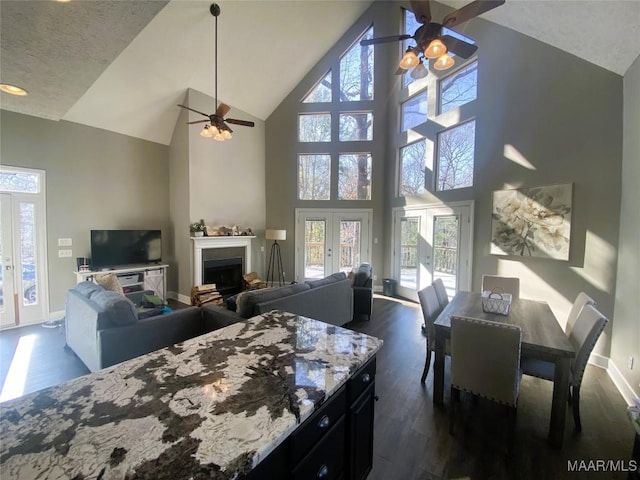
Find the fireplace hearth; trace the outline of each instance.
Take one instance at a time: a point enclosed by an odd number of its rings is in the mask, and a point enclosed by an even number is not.
[[[231,258],[207,260],[203,261],[203,273],[202,284],[216,284],[217,290],[224,298],[239,293],[242,289],[243,260],[240,256],[235,258]]]

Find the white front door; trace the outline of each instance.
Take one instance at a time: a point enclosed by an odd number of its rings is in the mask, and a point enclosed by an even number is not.
[[[0,170],[0,255],[0,263],[2,270],[1,286],[0,327],[8,327],[36,323],[48,320],[48,294],[46,282],[46,231],[44,181],[44,171],[2,166]]]
[[[471,290],[471,270],[473,219],[473,202],[461,202],[457,204],[399,208],[394,210],[393,267],[397,295],[417,301],[417,291],[431,283],[437,278],[441,277],[451,298],[459,290]]]
[[[296,255],[295,259],[296,281],[300,281],[323,278],[331,274],[342,271],[347,273],[363,262],[370,262],[371,242],[371,209],[340,209],[335,210],[313,209],[296,209],[296,234],[295,241]]]

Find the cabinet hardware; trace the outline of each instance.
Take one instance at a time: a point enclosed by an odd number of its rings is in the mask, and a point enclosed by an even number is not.
[[[317,474],[317,478],[319,479],[323,479],[328,477],[329,471],[328,466],[327,468],[326,464],[323,464],[321,468],[319,470]]]
[[[361,376],[363,384],[364,383],[369,383],[371,379],[371,377],[369,373],[366,373]]]
[[[326,415],[321,418],[321,419],[318,423],[318,427],[322,429],[328,428],[330,424],[330,420],[328,416]]]

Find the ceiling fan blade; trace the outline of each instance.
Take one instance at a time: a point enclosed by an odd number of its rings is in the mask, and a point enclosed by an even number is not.
[[[176,105],[180,107],[189,110],[202,115],[206,117],[209,117],[210,115],[199,111],[189,107],[179,104],[178,105]]]
[[[251,121],[247,121],[235,119],[225,119],[224,121],[228,123],[233,124],[250,127],[254,127],[255,123]]]
[[[203,123],[207,123],[210,121],[208,120],[203,120],[199,121],[185,122],[188,124],[194,124]]]
[[[477,50],[478,46],[466,42],[449,35],[445,35],[440,38],[449,51],[462,58],[466,59],[472,56]]]
[[[415,16],[417,22],[423,24],[430,23],[431,19],[430,4],[429,0],[411,0],[410,2],[412,10]]]
[[[497,7],[504,4],[506,0],[476,0],[449,14],[442,21],[443,26],[449,28],[469,20],[473,18]]]
[[[215,115],[222,117],[223,117],[232,109],[229,106],[221,102],[217,109]]]
[[[362,40],[360,43],[361,46],[373,45],[377,44],[386,43],[405,40],[412,38],[412,35],[404,34],[403,35],[399,35],[383,37],[368,39]]]

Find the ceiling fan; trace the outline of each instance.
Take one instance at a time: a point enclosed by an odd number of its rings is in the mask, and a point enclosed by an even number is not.
[[[505,0],[476,0],[445,16],[441,23],[432,22],[430,6],[430,0],[411,0],[410,3],[417,22],[423,24],[411,35],[407,34],[375,38],[363,40],[359,43],[363,46],[413,39],[417,46],[410,46],[405,53],[400,62],[397,74],[402,74],[409,69],[414,68],[410,75],[415,79],[425,77],[428,72],[426,68],[422,63],[424,59],[436,59],[432,67],[438,70],[444,70],[453,66],[454,60],[447,52],[451,52],[465,60],[476,52],[477,46],[449,35],[442,35],[442,28],[451,28],[497,7],[505,3]]]
[[[233,131],[227,124],[232,124],[251,127],[255,126],[254,122],[223,117],[230,111],[231,107],[221,102],[217,107],[215,113],[207,114],[184,105],[178,104],[179,107],[195,112],[207,118],[206,120],[187,122],[187,124],[193,124],[206,123],[199,135],[206,137],[212,137],[216,140],[221,141],[232,138],[231,134]],[[216,105],[218,100],[217,87],[217,32],[218,34],[217,21],[221,11],[219,5],[213,3],[210,7],[210,12],[215,18],[215,44],[214,71],[215,97]]]

